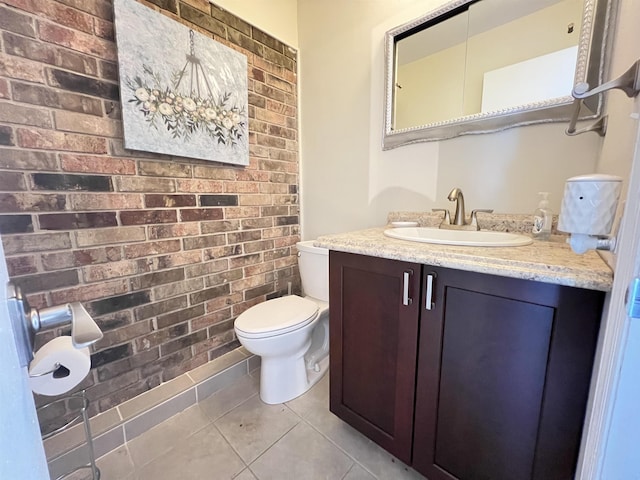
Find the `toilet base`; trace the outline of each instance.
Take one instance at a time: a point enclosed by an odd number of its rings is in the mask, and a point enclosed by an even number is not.
[[[307,391],[320,380],[328,370],[330,357],[326,356],[315,364],[319,367],[318,371],[306,368],[304,356],[292,361],[289,357],[286,361],[276,358],[262,358],[260,378],[260,397],[263,402],[267,404],[278,404],[287,402],[301,395]]]

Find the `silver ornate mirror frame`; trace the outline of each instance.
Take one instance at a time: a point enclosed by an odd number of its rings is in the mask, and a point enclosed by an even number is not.
[[[567,96],[491,112],[480,113],[404,129],[394,130],[392,126],[394,101],[395,51],[396,37],[423,24],[431,22],[450,11],[462,7],[474,0],[453,0],[421,17],[386,32],[385,37],[385,106],[384,117],[383,150],[420,142],[443,140],[463,135],[495,132],[518,126],[554,122],[567,121],[571,118],[573,97]],[[607,62],[607,55],[610,48],[610,32],[615,0],[584,0],[582,27],[579,43],[574,85],[586,81],[592,88],[603,83]],[[603,100],[600,94],[580,114],[580,120],[598,118],[603,108]]]

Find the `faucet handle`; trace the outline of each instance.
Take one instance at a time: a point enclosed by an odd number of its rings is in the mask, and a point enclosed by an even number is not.
[[[474,209],[476,210],[472,210],[471,216],[471,220],[470,224],[477,227],[478,231],[480,229],[478,224],[477,221],[477,213],[493,213],[494,209]]]
[[[431,210],[434,212],[444,212],[444,214],[443,219],[441,223],[444,224],[451,224],[451,222],[450,213],[448,209],[445,209],[435,208]]]

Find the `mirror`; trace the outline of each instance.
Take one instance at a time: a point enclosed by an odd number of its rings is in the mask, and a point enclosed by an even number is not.
[[[417,142],[440,140],[467,134],[487,133],[521,125],[569,120],[573,109],[571,91],[575,83],[585,82],[595,87],[603,82],[608,32],[613,0],[454,0],[415,20],[387,32],[385,36],[385,118],[383,150]],[[596,118],[602,109],[602,98],[594,98],[581,108],[580,119]]]

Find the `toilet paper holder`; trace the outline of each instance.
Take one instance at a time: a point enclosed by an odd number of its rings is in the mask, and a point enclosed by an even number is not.
[[[30,307],[19,286],[9,282],[7,286],[7,297],[10,317],[15,336],[20,365],[24,367],[28,366],[34,355],[34,346],[35,334],[41,330],[71,325],[71,335],[73,346],[79,349],[87,347],[101,339],[103,335],[98,326],[81,303],[76,302],[40,309]]]

